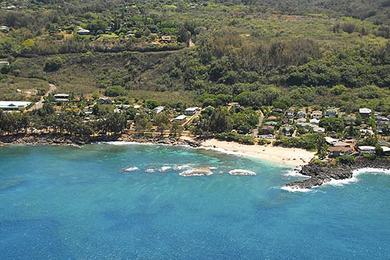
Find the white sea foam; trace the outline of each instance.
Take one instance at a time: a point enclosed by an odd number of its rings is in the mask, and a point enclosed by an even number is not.
[[[208,168],[197,168],[193,169],[189,169],[184,171],[178,174],[181,176],[186,177],[206,176],[209,176],[213,174],[213,172]]]
[[[379,174],[390,175],[390,167],[389,169],[373,168],[360,168],[362,169],[354,170],[352,174],[357,176],[363,174],[372,174],[376,175]]]
[[[156,170],[152,168],[148,168],[144,171],[147,173],[154,173]]]
[[[159,170],[161,172],[165,172],[173,168],[170,166],[164,165],[166,166],[162,166]]]
[[[123,168],[123,172],[133,172],[139,170],[139,168],[137,167],[129,167],[124,169]]]
[[[287,177],[295,177],[310,178],[310,176],[306,176],[300,173],[301,168],[299,168],[301,167],[289,170],[284,174],[283,175]]]
[[[343,186],[349,184],[358,182],[359,180],[358,176],[361,175],[365,174],[376,175],[390,175],[390,169],[372,168],[362,168],[360,169],[354,170],[353,173],[352,178],[345,179],[339,180],[332,179],[324,184],[325,185],[336,186]]]
[[[249,170],[237,169],[233,169],[235,170],[230,170],[229,173],[230,175],[237,176],[254,176],[257,174],[254,172]]]
[[[171,168],[176,171],[180,171],[191,168],[191,164],[185,164],[181,165],[175,165]]]
[[[281,189],[289,192],[308,192],[312,191],[311,189],[301,188],[300,188],[296,186],[285,186],[281,187]]]

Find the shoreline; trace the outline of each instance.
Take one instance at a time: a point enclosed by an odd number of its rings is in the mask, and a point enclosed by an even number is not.
[[[390,174],[390,158],[377,158],[374,160],[366,159],[360,156],[353,165],[324,165],[322,166],[311,163],[303,166],[298,172],[302,177],[307,177],[303,180],[299,180],[288,183],[281,188],[291,192],[307,192],[314,188],[326,185],[341,186],[345,184],[356,182],[358,175],[368,173],[377,173]]]
[[[287,148],[268,145],[247,145],[234,142],[220,141],[216,139],[198,140],[187,136],[183,136],[177,139],[173,138],[157,138],[137,137],[125,135],[120,136],[106,137],[85,141],[69,136],[64,135],[42,134],[32,134],[26,135],[21,134],[10,136],[0,136],[0,147],[9,144],[32,145],[62,145],[79,147],[86,144],[103,143],[116,144],[114,143],[131,144],[168,145],[173,146],[180,146],[191,147],[197,149],[209,150],[222,153],[266,161],[277,164],[281,166],[292,168],[305,165],[314,157],[314,153],[303,149],[295,148]]]
[[[315,153],[303,149],[297,148],[288,148],[276,146],[268,145],[269,146],[261,145],[251,145],[241,144],[234,142],[221,141],[214,139],[209,139],[201,142],[200,147],[201,149],[212,150],[219,152],[240,156],[244,157],[248,157],[278,164],[278,165],[290,167],[297,167],[305,165],[309,163],[314,156]]]

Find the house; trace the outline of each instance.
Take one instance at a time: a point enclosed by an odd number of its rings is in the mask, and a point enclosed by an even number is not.
[[[274,108],[272,111],[272,113],[278,114],[282,114],[283,112],[283,110],[279,108]]]
[[[306,119],[301,117],[299,118],[295,121],[299,124],[306,123]]]
[[[184,122],[186,118],[186,115],[180,115],[176,117],[172,120],[174,121],[179,122]]]
[[[142,106],[138,104],[134,104],[133,108],[136,109],[140,109],[141,107]]]
[[[275,116],[270,116],[266,119],[269,121],[275,121],[279,119]]]
[[[295,115],[293,110],[288,110],[286,113],[286,117],[290,119],[294,118]]]
[[[323,115],[322,111],[318,110],[316,110],[311,113],[311,117],[314,119],[318,119],[317,120],[321,119]]]
[[[335,147],[329,147],[328,149],[329,157],[332,158],[338,157],[343,155],[352,154],[354,152],[352,147],[348,146],[337,146]]]
[[[197,112],[201,109],[198,107],[190,107],[186,109],[185,108],[184,114],[190,116],[196,114],[196,112]]]
[[[261,128],[260,131],[261,135],[270,135],[274,133],[275,129],[275,127],[273,126],[265,126]]]
[[[0,60],[0,68],[5,67],[10,65],[10,63],[8,61],[4,60]]]
[[[359,149],[360,154],[375,154],[376,152],[376,148],[373,146],[358,146],[358,151]]]
[[[390,155],[390,147],[388,146],[381,146],[381,148],[383,152],[384,155]]]
[[[8,26],[0,26],[0,32],[7,33],[11,30],[10,29]]]
[[[313,132],[316,133],[325,133],[325,128],[320,127],[316,126],[317,127],[313,127]]]
[[[365,129],[360,129],[360,133],[362,137],[366,136],[370,136],[374,135],[374,133],[371,129],[363,128]]]
[[[100,97],[97,101],[98,104],[106,104],[110,105],[108,104],[113,104],[113,102],[110,98],[106,97]]]
[[[171,43],[172,41],[172,37],[170,36],[161,36],[161,40],[160,41],[164,43]]]
[[[338,113],[336,109],[329,109],[325,111],[325,117],[328,118],[333,118],[337,117],[337,116]]]
[[[31,105],[31,102],[21,101],[0,101],[0,110],[9,111],[13,111],[22,110],[26,108],[30,105]]]
[[[297,117],[300,118],[306,118],[306,113],[305,112],[301,110],[302,111],[298,111],[297,113]]]
[[[89,30],[83,28],[79,28],[79,31],[78,29],[77,34],[82,35],[89,35],[91,33],[90,30]]]
[[[160,112],[164,111],[165,107],[163,106],[158,106],[154,108],[153,111],[157,114],[162,113]]]
[[[364,117],[369,117],[371,115],[372,111],[371,109],[367,108],[360,108],[359,110],[359,114]]]
[[[278,124],[278,122],[274,121],[268,121],[264,123],[264,125],[269,126],[277,126]]]
[[[294,127],[289,125],[287,125],[282,128],[282,132],[285,136],[290,137],[293,135],[294,131]]]
[[[70,99],[70,95],[68,94],[55,94],[54,97],[54,101],[57,102],[68,102],[70,101],[69,97]]]
[[[310,123],[315,125],[319,125],[320,121],[320,120],[316,118],[312,118],[310,121]]]

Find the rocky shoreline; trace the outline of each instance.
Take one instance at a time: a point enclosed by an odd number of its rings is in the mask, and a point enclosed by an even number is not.
[[[310,178],[305,180],[295,181],[287,184],[286,187],[289,187],[293,189],[310,189],[314,187],[320,186],[332,180],[340,180],[349,179],[353,177],[353,171],[364,168],[386,169],[390,169],[390,159],[386,158],[379,158],[372,160],[364,158],[357,158],[353,165],[332,165],[328,164],[323,166],[311,163],[303,166],[299,172],[301,174]]]
[[[55,134],[17,134],[13,135],[0,136],[0,146],[4,146],[9,144],[30,145],[59,145],[74,146],[78,146],[100,142],[104,142],[121,141],[126,142],[149,143],[157,144],[174,145],[187,145],[193,147],[200,147],[200,142],[195,140],[187,139],[165,138],[153,138],[134,136],[125,135],[119,136],[103,136],[92,138],[87,140],[77,137],[67,135]]]

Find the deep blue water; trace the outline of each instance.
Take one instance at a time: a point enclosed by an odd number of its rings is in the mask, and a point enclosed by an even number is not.
[[[182,148],[136,145],[125,146],[103,145],[91,145],[80,148],[62,147],[31,147],[17,146],[0,148],[0,259],[264,259],[390,259],[390,175],[359,175],[359,182],[340,187],[326,186],[307,193],[290,193],[279,188],[293,178],[284,176],[287,170],[276,165],[205,151]],[[172,165],[215,166],[214,175],[206,177],[181,177],[178,170],[169,170],[164,173],[144,173],[147,168],[157,169],[165,165]],[[233,169],[245,169],[255,171],[258,176],[231,176],[225,173]],[[135,166],[140,170],[125,174],[121,169]]]

